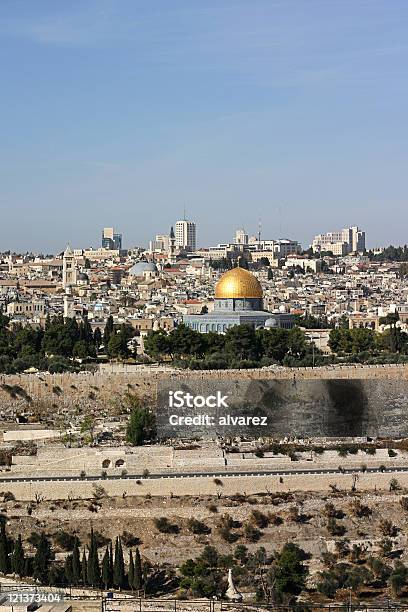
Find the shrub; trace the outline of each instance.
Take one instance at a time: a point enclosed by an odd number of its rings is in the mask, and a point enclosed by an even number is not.
[[[267,527],[269,523],[269,519],[267,515],[264,514],[258,510],[253,510],[251,513],[251,520],[253,524],[257,527],[261,529],[263,529]]]
[[[277,526],[281,525],[283,522],[283,518],[278,515],[272,513],[268,513],[268,520],[270,524]]]
[[[53,537],[55,544],[64,550],[68,551],[72,551],[74,547],[76,538],[73,534],[65,531],[60,531],[55,533]]]
[[[162,533],[175,534],[179,532],[179,528],[178,525],[170,523],[170,521],[165,517],[161,517],[159,518],[155,518],[154,521],[155,527]]]
[[[359,518],[367,517],[371,515],[372,511],[370,507],[361,503],[361,502],[357,497],[350,502],[349,507],[350,513],[355,516]]]
[[[397,527],[388,519],[381,519],[379,524],[380,530],[383,536],[390,537],[395,537],[397,534]]]
[[[255,527],[250,523],[247,523],[244,528],[244,535],[247,540],[251,542],[257,542],[260,538],[262,534],[261,534],[260,530]]]
[[[135,547],[140,545],[141,541],[138,537],[134,535],[127,531],[123,531],[121,538],[121,540],[126,547],[131,548]]]
[[[204,534],[209,534],[212,530],[204,523],[194,518],[190,518],[188,521],[187,526],[189,530],[193,533],[197,535]]]
[[[338,524],[336,520],[334,518],[330,517],[327,522],[327,529],[330,535],[335,536],[340,536],[344,535],[346,531],[346,527],[343,525]]]
[[[238,535],[230,530],[234,527],[234,522],[232,518],[229,514],[224,514],[219,520],[217,529],[219,534],[225,541],[230,543],[234,542],[238,539]]]

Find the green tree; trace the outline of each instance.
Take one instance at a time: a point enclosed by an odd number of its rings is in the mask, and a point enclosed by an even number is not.
[[[154,330],[149,332],[146,337],[144,341],[144,349],[147,355],[148,355],[155,359],[163,359],[163,357],[171,355],[172,351],[170,337],[162,328],[158,330]]]
[[[110,549],[107,545],[105,552],[102,562],[102,581],[104,585],[105,589],[111,588],[113,577],[112,572],[112,568],[110,554]]]
[[[42,343],[42,348],[45,353],[49,355],[60,355],[68,357],[72,356],[74,344],[79,340],[79,329],[76,320],[69,318],[64,321],[63,317],[54,317],[46,327]]]
[[[390,576],[390,586],[393,597],[398,597],[401,593],[404,588],[407,584],[408,574],[408,569],[401,561],[397,561],[392,572]]]
[[[110,315],[107,320],[106,323],[104,330],[103,336],[103,340],[105,347],[106,350],[110,339],[110,338],[114,331],[114,326],[113,317]]]
[[[72,585],[76,584],[74,580],[73,571],[73,559],[72,554],[67,556],[65,561],[64,568],[64,574],[65,580],[68,585]]]
[[[78,537],[75,537],[74,545],[72,553],[72,584],[78,585],[80,581],[81,573],[81,564],[80,559],[79,542]]]
[[[34,578],[38,580],[43,584],[47,584],[50,566],[51,561],[53,557],[50,543],[47,537],[44,532],[42,532],[38,543],[36,553],[34,557],[33,566],[33,574]]]
[[[299,595],[305,586],[305,582],[308,571],[306,566],[302,563],[305,557],[305,553],[295,543],[287,543],[277,555],[273,565],[274,578],[276,591],[281,594]]]
[[[9,546],[9,542],[7,537],[5,525],[4,520],[1,524],[0,533],[0,572],[4,574],[9,573],[10,569]]]
[[[256,335],[260,344],[262,355],[267,358],[275,361],[281,363],[286,355],[288,350],[289,331],[282,328],[275,328],[273,329],[264,329],[256,331]]]
[[[129,356],[128,342],[129,338],[127,334],[122,329],[111,335],[107,347],[107,351],[109,356],[115,358],[125,358]]]
[[[95,587],[99,587],[101,583],[100,567],[99,566],[98,551],[96,539],[94,532],[92,527],[91,531],[90,548],[89,546],[88,564],[87,577],[89,585]]]
[[[129,556],[128,579],[128,584],[130,589],[133,590],[134,578],[134,564],[132,551],[130,549]]]
[[[257,337],[254,328],[248,325],[236,325],[228,329],[225,335],[225,351],[229,356],[241,361],[244,360],[253,360],[257,359],[259,351],[258,350],[258,346]]]
[[[78,340],[73,347],[73,351],[72,352],[73,356],[79,359],[84,359],[90,355],[90,352],[89,347],[85,340]]]
[[[126,441],[135,446],[141,446],[146,439],[150,439],[155,434],[155,418],[153,413],[147,408],[141,406],[140,401],[136,396],[132,396],[131,399],[133,405],[126,431]]]
[[[84,546],[81,563],[81,579],[82,583],[84,586],[88,584],[88,576],[87,578],[88,570],[88,565],[85,548]]]
[[[113,582],[114,586],[120,589],[125,588],[126,584],[125,577],[125,567],[124,563],[123,552],[120,538],[118,537],[116,540],[114,561],[113,574]]]
[[[202,334],[193,330],[184,324],[180,324],[169,333],[170,348],[173,355],[177,357],[181,357],[192,356],[199,357],[204,354],[205,346],[205,340]]]
[[[25,567],[25,557],[22,542],[21,534],[19,534],[14,546],[14,548],[11,559],[11,568],[13,572],[23,578]]]
[[[134,569],[134,576],[132,584],[132,588],[136,590],[142,589],[143,585],[143,568],[140,553],[137,547],[135,552]]]
[[[86,415],[81,424],[80,429],[81,433],[84,434],[89,434],[91,441],[93,441],[93,434],[95,426],[95,422],[93,417],[89,414],[87,415]]]
[[[102,341],[102,335],[101,331],[99,327],[97,327],[94,332],[93,339],[94,344],[95,346],[96,352],[98,352],[100,345],[101,347]]]

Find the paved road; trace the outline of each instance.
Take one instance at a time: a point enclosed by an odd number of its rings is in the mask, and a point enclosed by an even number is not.
[[[100,475],[70,476],[43,476],[21,477],[0,478],[0,483],[21,482],[62,482],[112,480],[129,480],[174,479],[205,477],[239,477],[252,476],[256,477],[269,476],[310,475],[318,475],[368,473],[394,473],[399,472],[408,473],[408,466],[402,467],[391,467],[380,470],[374,467],[365,469],[357,468],[344,468],[341,470],[328,468],[326,469],[318,468],[303,470],[274,470],[226,471],[190,472],[160,473],[152,473],[147,478],[142,475],[110,475],[104,478]]]

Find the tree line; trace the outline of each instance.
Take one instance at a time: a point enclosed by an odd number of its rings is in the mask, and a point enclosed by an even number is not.
[[[75,318],[47,317],[44,328],[18,325],[11,327],[8,317],[0,313],[0,372],[9,373],[20,372],[32,367],[53,373],[79,369],[78,362],[73,360],[83,360],[89,358],[96,358],[102,349],[112,358],[125,358],[131,354],[127,343],[136,334],[132,327],[125,324],[115,327],[112,316],[108,318],[103,334],[98,326],[93,332],[89,320],[85,317],[78,323]]]
[[[320,351],[308,341],[303,331],[298,327],[287,329],[280,328],[255,330],[251,325],[237,325],[228,329],[225,334],[218,334],[214,332],[203,334],[181,324],[168,333],[162,330],[153,331],[148,334],[145,340],[145,351],[150,357],[160,360],[170,360],[177,365],[197,369],[215,369],[256,367],[273,364],[280,364],[290,366],[312,364],[313,360],[319,359]]]
[[[374,357],[383,355],[389,355],[402,356],[408,355],[408,335],[397,326],[398,316],[392,314],[379,320],[380,322],[390,327],[381,334],[370,328],[352,328],[354,329],[340,328],[332,329],[329,338],[329,347],[336,355],[344,357],[351,356]]]
[[[153,359],[161,361],[171,361],[175,366],[194,369],[216,369],[261,367],[276,364],[291,367],[300,367],[342,362],[383,363],[404,362],[408,353],[408,335],[397,326],[398,315],[391,314],[379,321],[389,327],[381,334],[370,328],[358,328],[350,329],[345,326],[331,328],[326,318],[307,317],[305,328],[311,329],[325,327],[330,330],[328,344],[332,352],[330,356],[324,355],[306,336],[304,331],[297,326],[291,329],[274,328],[256,330],[247,324],[230,327],[224,335],[213,332],[202,334],[182,324],[167,333],[163,330],[151,331],[145,339],[145,352]]]
[[[368,255],[370,260],[380,262],[408,262],[408,245],[401,246],[395,247],[392,244],[384,249],[381,253],[376,253],[375,255],[373,251],[368,251]]]
[[[81,551],[78,537],[74,536],[72,540],[72,551],[67,556],[64,564],[55,561],[55,555],[49,539],[45,533],[33,534],[31,541],[36,549],[35,555],[26,555],[20,533],[15,540],[7,534],[4,521],[0,529],[0,572],[5,575],[13,573],[21,578],[32,578],[44,585],[57,586],[75,586],[80,587],[129,589],[137,591],[143,589],[146,579],[146,571],[138,547],[134,553],[130,549],[128,564],[125,564],[121,538],[116,538],[114,551],[111,541],[106,547],[102,561],[99,560],[97,535],[92,528],[90,536],[90,544]]]

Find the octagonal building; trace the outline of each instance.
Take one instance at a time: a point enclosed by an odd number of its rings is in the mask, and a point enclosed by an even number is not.
[[[263,293],[261,284],[255,276],[247,270],[240,267],[236,267],[224,273],[216,285],[215,290],[214,311],[206,314],[192,315],[184,315],[183,323],[196,331],[203,333],[213,332],[220,333],[225,333],[228,328],[236,325],[247,324],[257,329],[266,327],[271,328],[276,327],[293,328],[293,315],[279,312],[273,313],[263,310]]]

